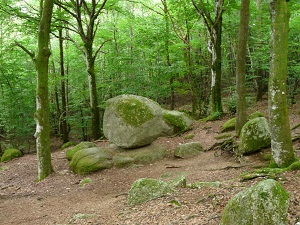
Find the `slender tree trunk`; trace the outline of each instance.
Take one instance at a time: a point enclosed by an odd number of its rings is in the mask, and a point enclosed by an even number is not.
[[[286,93],[287,71],[288,45],[289,17],[290,16],[286,0],[271,0],[269,5],[271,17],[271,62],[270,67],[269,90],[269,97],[268,101],[269,105],[269,111],[271,135],[271,144],[273,160],[278,167],[286,167],[295,161],[295,156],[292,144],[288,111],[287,104]]]
[[[98,140],[101,136],[100,123],[100,113],[98,105],[98,97],[96,81],[95,66],[95,59],[93,56],[92,44],[88,45],[86,43],[86,63],[88,75],[88,79],[90,94],[90,103],[92,122],[92,131],[94,140]]]
[[[240,15],[240,22],[239,35],[237,55],[236,68],[236,101],[237,111],[236,128],[235,126],[236,133],[238,137],[243,126],[247,122],[246,107],[246,84],[245,86],[246,80],[246,62],[247,46],[247,42],[249,30],[250,10],[250,0],[242,0],[241,4]]]
[[[222,22],[223,4],[223,0],[215,0],[215,23],[211,28],[210,33],[211,31],[210,38],[211,36],[210,45],[210,51],[212,56],[211,73],[211,101],[212,99],[211,105],[211,109],[212,113],[217,112],[218,112],[222,113],[223,111],[222,107],[221,84],[221,76],[222,72],[221,70],[222,64],[221,66],[222,58],[222,50],[221,46],[222,42]]]
[[[255,78],[257,87],[256,100],[257,102],[263,100],[263,89],[264,84],[263,79],[264,75],[264,71],[261,67],[260,64],[258,69],[257,67],[256,76],[257,77],[256,80]],[[262,31],[261,33],[262,27],[262,18],[261,14],[262,14],[261,4],[261,0],[256,0],[256,3],[258,12],[257,19],[258,38],[257,48],[259,49],[263,44],[261,40],[262,38]]]
[[[169,42],[170,30],[170,26],[168,16],[168,7],[167,2],[166,0],[162,0],[162,3],[164,7],[164,11],[165,29],[165,48],[166,62],[168,67],[171,67],[170,55],[169,48]],[[170,98],[171,96],[170,102],[171,110],[174,110],[175,106],[175,92],[173,84],[175,79],[174,75],[172,74],[171,73],[170,82]]]
[[[67,112],[67,108],[66,93],[65,77],[64,58],[64,53],[63,40],[62,29],[60,29],[59,32],[59,39],[60,57],[60,71],[62,79],[61,82],[61,91],[62,111],[60,120],[62,125],[62,137],[63,143],[67,143],[69,140],[68,135],[67,118],[66,120]]]
[[[53,8],[53,0],[44,0],[44,5],[42,11],[42,15],[39,26],[38,43],[38,52],[36,60],[37,79],[36,114],[35,112],[36,128],[36,134],[35,132],[37,153],[38,171],[37,180],[40,181],[48,176],[53,170],[51,162],[50,139],[49,107],[48,90],[48,68],[49,58],[51,53],[49,47],[50,35],[50,30],[51,20]]]

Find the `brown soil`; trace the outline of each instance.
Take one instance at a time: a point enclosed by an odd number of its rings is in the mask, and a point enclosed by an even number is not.
[[[117,224],[218,224],[220,220],[222,211],[228,200],[240,191],[253,185],[264,178],[260,177],[246,182],[241,182],[240,173],[247,171],[251,171],[260,166],[265,166],[266,162],[261,160],[262,152],[244,157],[240,163],[236,162],[233,153],[216,150],[206,151],[193,159],[175,159],[171,153],[178,144],[193,141],[200,141],[207,150],[216,143],[215,137],[220,134],[220,127],[228,117],[220,121],[201,123],[195,123],[194,129],[181,136],[172,138],[161,138],[156,141],[167,147],[169,154],[166,158],[153,164],[127,168],[106,170],[85,176],[75,175],[70,171],[68,162],[65,157],[65,151],[53,151],[52,160],[55,173],[39,183],[35,182],[36,176],[36,160],[35,155],[28,155],[0,165],[4,170],[0,172],[0,224],[4,225],[29,224]],[[167,180],[175,177],[185,173],[188,183],[199,181],[220,181],[223,185],[219,188],[211,188],[207,187],[198,189],[182,188],[176,188],[177,191],[171,194],[134,207],[128,207],[127,202],[127,193],[134,181],[144,177]],[[298,221],[300,214],[300,194],[298,190],[300,185],[300,171],[284,172],[277,179],[290,194],[289,217],[289,224],[294,224]],[[291,124],[298,124],[299,120],[297,112],[291,115]],[[92,183],[81,186],[80,181],[87,177],[92,179]],[[186,140],[182,137],[190,133],[196,134],[193,139]],[[169,202],[173,200],[180,201],[181,207]],[[257,107],[261,109],[266,109],[265,104]],[[99,145],[107,145],[107,142],[98,142]],[[294,144],[296,150],[298,142]]]

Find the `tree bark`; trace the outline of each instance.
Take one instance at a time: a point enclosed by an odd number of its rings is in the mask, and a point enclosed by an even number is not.
[[[286,0],[271,0],[269,6],[271,17],[271,58],[270,69],[268,106],[270,121],[272,157],[275,163],[278,167],[287,167],[296,160],[294,150],[293,150],[288,111],[287,104],[286,93],[287,71],[288,47],[289,17],[290,16]]]
[[[219,112],[217,113],[223,113],[222,101],[221,90],[221,84],[222,52],[221,43],[222,45],[222,20],[223,8],[224,0],[214,0],[214,19],[212,19],[210,14],[203,1],[204,0],[199,0],[199,5],[193,0],[192,1],[193,5],[198,13],[203,19],[210,36],[210,39],[208,48],[210,52],[211,56],[211,113]]]
[[[102,134],[100,127],[100,113],[98,103],[98,94],[96,82],[95,66],[95,62],[96,58],[104,44],[108,41],[107,40],[102,43],[99,47],[93,48],[94,41],[96,33],[99,28],[99,21],[97,20],[100,14],[103,10],[108,0],[103,0],[102,2],[94,0],[88,1],[84,0],[78,1],[71,1],[71,3],[65,3],[64,1],[56,0],[55,3],[67,12],[76,19],[77,23],[76,31],[79,35],[81,39],[83,44],[83,49],[76,41],[72,40],[78,48],[84,55],[86,60],[86,66],[88,75],[88,79],[90,94],[90,103],[92,123],[92,131],[93,139],[96,140],[100,138]]]
[[[249,30],[250,10],[250,0],[242,0],[241,4],[240,15],[240,22],[239,35],[237,55],[236,68],[236,104],[237,114],[235,130],[238,137],[243,126],[247,122],[246,107],[246,84],[245,86],[246,80],[246,64],[247,46],[247,42]]]
[[[51,19],[52,15],[53,7],[53,0],[45,0],[42,11],[42,15],[39,26],[38,41],[38,53],[36,59],[37,81],[36,109],[35,117],[36,123],[36,134],[35,132],[37,153],[38,170],[37,181],[40,181],[48,176],[53,170],[51,162],[50,139],[49,105],[48,92],[48,68],[49,58],[51,53],[49,48]]]
[[[165,48],[166,62],[168,67],[171,67],[171,62],[170,58],[169,45],[170,27],[168,15],[168,8],[167,1],[165,0],[161,0],[162,3],[164,8],[163,9],[164,13],[165,29]],[[173,82],[174,84],[175,76],[172,74],[170,78],[170,109],[173,110],[174,110],[175,106],[175,92]]]
[[[64,62],[64,53],[63,40],[62,29],[59,29],[59,40],[60,58],[60,71],[62,79],[61,82],[61,91],[62,111],[61,116],[62,132],[62,137],[63,143],[67,143],[69,140],[68,136],[68,132],[67,119],[66,120],[67,114],[67,110],[66,91],[65,73]]]

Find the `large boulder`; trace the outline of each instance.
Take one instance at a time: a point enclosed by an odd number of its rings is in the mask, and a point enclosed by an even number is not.
[[[236,195],[229,201],[224,210],[220,224],[223,225],[267,225],[288,225],[287,215],[289,195],[277,181],[270,179],[261,181],[261,182],[256,185],[241,192]]]
[[[155,161],[163,159],[166,155],[167,151],[165,147],[161,145],[156,143],[151,144],[140,148],[128,150],[117,149],[118,153],[114,155],[113,160],[114,166],[118,167],[122,167],[131,165],[136,164],[151,163]]]
[[[108,100],[106,106],[103,123],[103,129],[105,137],[107,138],[116,145],[122,148],[135,148],[145,146],[151,143],[159,137],[165,128],[165,124],[162,118],[162,108],[156,102],[144,97],[133,95],[121,95]]]
[[[12,148],[8,149],[6,149],[3,154],[1,158],[1,162],[3,162],[11,160],[15,158],[23,156],[22,152],[20,150]]]
[[[136,204],[141,204],[148,201],[162,196],[169,193],[173,192],[173,189],[166,182],[154,179],[148,178],[141,178],[133,183],[131,188],[128,193],[128,204],[131,206],[138,205]]]
[[[175,134],[182,133],[190,129],[193,122],[184,112],[182,112],[174,110],[163,110],[163,119],[167,126],[167,129],[163,131],[162,137],[163,136],[170,136]]]
[[[203,150],[203,149],[202,145],[198,142],[189,142],[191,143],[187,143],[179,145],[175,148],[174,152],[174,156],[176,157],[185,159],[186,158],[190,158],[199,155]]]
[[[265,147],[267,147],[271,145],[271,138],[269,126],[266,118],[262,117],[258,117],[256,118],[251,120],[246,123],[243,127],[241,131],[240,137],[240,141],[237,154],[240,155],[252,153],[257,151]]]
[[[111,168],[113,166],[112,157],[113,159],[113,154],[112,150],[106,149],[99,147],[95,147],[93,148],[81,149],[74,154],[70,163],[70,167],[74,173],[79,174],[86,174],[100,170],[107,169]]]

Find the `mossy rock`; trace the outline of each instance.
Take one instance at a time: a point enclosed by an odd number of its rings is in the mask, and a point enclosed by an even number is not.
[[[178,176],[168,181],[167,182],[170,187],[175,188],[173,187],[178,187],[185,188],[187,185],[186,175],[181,175],[179,176]]]
[[[159,104],[145,97],[133,95],[121,95],[107,100],[103,121],[103,130],[105,137],[120,148],[136,148],[145,146],[150,144],[160,136],[166,128],[167,126],[164,122],[162,116],[162,109]]]
[[[153,119],[154,115],[153,111],[149,108],[145,102],[138,100],[140,99],[130,98],[124,98],[120,101],[116,102],[116,111],[123,120],[127,122],[127,124],[128,124],[135,127],[139,126],[148,121],[152,119]]]
[[[72,148],[71,148],[66,151],[66,156],[69,161],[73,160],[72,159],[72,158],[76,152],[80,150],[89,148],[96,147],[96,144],[92,142],[82,142],[80,143]]]
[[[71,162],[70,163],[70,167],[74,173],[79,174],[88,174],[97,171],[110,168],[114,165],[113,164],[112,160],[113,154],[112,150],[105,149],[100,147],[95,147],[93,148],[83,149],[76,152],[72,158]]]
[[[172,192],[174,191],[166,182],[154,179],[148,178],[141,178],[133,183],[131,188],[128,193],[128,205],[133,206],[135,205],[144,203],[151,200],[162,196]]]
[[[133,164],[146,164],[154,162],[162,159],[166,156],[167,152],[166,148],[161,145],[156,143],[152,143],[152,144],[141,148],[126,150],[119,149],[119,153],[117,153],[113,156],[113,160],[114,166],[118,167],[122,167],[129,166]]]
[[[221,187],[222,183],[221,185],[221,182],[217,181],[212,181],[214,182],[195,182],[187,185],[188,188],[196,189],[206,187],[218,188]]]
[[[75,145],[75,143],[71,141],[68,142],[63,144],[61,148],[61,150],[62,150]]]
[[[235,130],[236,121],[236,117],[233,118],[227,121],[223,124],[221,128],[221,132],[225,132]]]
[[[254,112],[248,116],[248,120],[250,120],[254,119],[258,117],[264,117],[264,116],[261,112],[257,111],[255,112]]]
[[[166,131],[164,131],[165,134],[170,136],[171,135],[182,133],[190,129],[193,122],[185,113],[179,111],[173,110],[174,111],[168,110],[164,110],[163,113],[163,118],[164,122],[168,125],[169,129]]]
[[[20,150],[12,148],[8,149],[6,149],[3,154],[1,158],[1,162],[9,161],[15,158],[23,156],[22,152]]]
[[[288,224],[287,215],[288,207],[289,195],[280,184],[276,181],[272,179],[268,179],[258,183],[258,184],[252,187],[240,192],[231,199],[226,206],[223,213],[220,225],[286,225]]]
[[[203,150],[203,149],[202,145],[198,142],[189,142],[191,143],[182,144],[177,146],[174,151],[174,156],[178,158],[182,158],[184,159],[193,157],[199,155]]]
[[[293,163],[286,169],[291,170],[300,170],[300,161],[297,161]]]
[[[223,113],[221,112],[214,112],[212,113],[208,116],[205,118],[199,120],[203,122],[214,121],[218,120],[222,117]]]
[[[271,145],[271,138],[269,126],[267,121],[266,118],[262,117],[258,117],[256,118],[251,120],[246,123],[243,127],[241,131],[240,138],[240,142],[237,153],[238,155],[249,154],[258,151],[263,148],[267,147]]]

